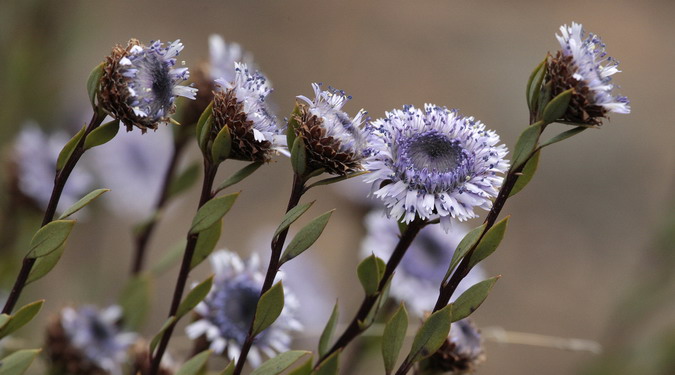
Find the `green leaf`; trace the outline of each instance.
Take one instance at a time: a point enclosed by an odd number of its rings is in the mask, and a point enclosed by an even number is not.
[[[301,116],[301,110],[299,104],[296,102],[294,109],[289,119],[287,129],[287,146],[292,147],[296,138],[296,131],[300,125],[299,124],[297,118]]]
[[[580,133],[588,128],[584,126],[579,126],[561,133],[553,137],[545,142],[541,144],[540,148],[543,148],[558,142],[562,141]]]
[[[228,363],[227,367],[218,375],[234,375],[235,365],[235,360],[232,360]]]
[[[212,350],[205,350],[194,356],[185,362],[181,367],[176,373],[176,375],[196,375],[201,373],[205,368],[210,355],[212,354]]]
[[[487,297],[490,291],[500,276],[497,276],[480,282],[472,286],[456,299],[453,305],[452,321],[454,322],[465,318],[471,315],[484,301]]]
[[[0,314],[0,330],[7,324],[8,324],[11,319],[11,316],[7,314]]]
[[[322,362],[318,366],[317,370],[311,374],[313,375],[338,375],[339,371],[339,356],[342,350],[338,350],[332,354]]]
[[[15,313],[11,317],[9,321],[0,330],[0,338],[6,337],[16,331],[23,326],[30,322],[39,312],[45,300],[39,300],[26,305],[22,307]]]
[[[39,353],[41,352],[41,349],[25,349],[23,350],[19,350],[0,360],[0,375],[20,375],[25,373]]]
[[[201,232],[200,233],[195,246],[195,251],[192,258],[190,268],[191,270],[203,262],[214,250],[221,235],[223,219],[220,219],[207,229]]]
[[[482,234],[485,228],[485,224],[475,228],[465,235],[463,239],[460,242],[453,254],[448,270],[445,275],[442,284],[445,284],[448,279],[451,275],[454,270],[470,249],[474,247]]]
[[[273,236],[275,238],[283,231],[290,227],[290,225],[294,222],[306,212],[316,201],[312,201],[307,203],[301,204],[294,207],[285,214],[281,222],[275,232]]]
[[[75,149],[80,141],[84,136],[86,131],[86,125],[81,128],[81,130],[77,133],[65,144],[63,148],[60,152],[57,159],[56,170],[61,171],[65,165],[72,155]]]
[[[363,320],[358,321],[358,325],[361,330],[364,331],[371,326],[374,322],[378,314],[386,303],[388,299],[391,282],[391,276],[385,284],[382,292],[378,295],[375,303],[366,316]]]
[[[162,326],[158,332],[153,338],[151,341],[149,348],[152,354],[155,350],[166,330],[171,326],[177,321],[177,317],[173,316],[169,318],[168,318]]]
[[[256,335],[260,333],[274,323],[283,310],[284,304],[284,294],[282,282],[280,281],[261,296],[256,309],[253,326],[253,334]]]
[[[488,257],[490,255],[496,250],[504,236],[510,215],[495,224],[486,234],[485,234],[472,255],[469,262],[469,267],[472,268],[481,261]]]
[[[75,220],[57,220],[49,223],[38,230],[31,241],[30,250],[26,257],[29,258],[37,258],[45,256],[56,250],[64,244],[70,233],[75,223]]]
[[[100,81],[103,74],[104,63],[101,63],[95,67],[90,74],[87,81],[87,88],[88,94],[92,108],[96,109],[96,100],[97,96],[100,86]]]
[[[31,270],[28,278],[25,284],[29,284],[33,282],[38,280],[48,274],[56,265],[60,259],[65,249],[65,243],[47,255],[36,259],[35,263]]]
[[[303,137],[301,136],[296,137],[291,149],[291,163],[293,170],[296,174],[300,176],[304,176],[307,170],[307,165],[306,150]]]
[[[527,127],[522,133],[518,139],[515,148],[512,169],[515,170],[523,164],[534,150],[542,130],[543,122],[538,122]]]
[[[543,121],[548,124],[554,122],[558,119],[562,118],[567,110],[574,88],[562,92],[552,99],[545,107],[543,113]]]
[[[207,148],[211,135],[213,124],[214,122],[213,118],[210,114],[206,119],[201,130],[201,133],[198,139],[199,143],[198,143],[204,154],[206,156],[208,151]]]
[[[386,324],[382,338],[382,353],[386,374],[389,375],[393,371],[406,335],[408,324],[408,315],[404,305],[402,303],[390,320]]]
[[[288,373],[288,375],[309,375],[312,373],[313,367],[313,356],[310,356],[304,363]]]
[[[183,301],[181,301],[176,314],[177,319],[181,318],[188,313],[198,305],[208,294],[211,289],[213,280],[213,276],[209,277],[209,278],[197,285],[192,289],[190,291]]]
[[[375,295],[377,292],[381,277],[378,265],[377,257],[375,255],[371,255],[363,260],[357,267],[357,271],[358,277],[365,292],[367,296]]]
[[[227,188],[240,182],[257,170],[261,166],[265,163],[261,162],[253,162],[244,167],[235,173],[226,180],[221,183],[216,190],[216,192],[222,191]]]
[[[215,163],[219,163],[225,160],[230,156],[232,140],[228,126],[224,126],[218,133],[213,141],[211,148],[211,155],[212,159]]]
[[[306,354],[312,353],[308,351],[296,350],[286,352],[282,353],[271,359],[265,362],[251,373],[251,375],[278,375]]]
[[[518,176],[516,182],[509,195],[510,198],[519,192],[530,182],[534,175],[537,169],[539,161],[540,155],[540,151],[536,151],[530,159],[526,163],[522,171],[520,176]]]
[[[63,213],[58,219],[65,219],[78,211],[106,192],[110,191],[110,189],[97,189],[89,193],[67,209]]]
[[[290,242],[286,248],[280,260],[280,265],[296,257],[309,248],[320,236],[328,222],[334,210],[331,210],[315,218],[298,232]]]
[[[171,246],[154,266],[153,265],[150,271],[156,276],[160,276],[162,274],[179,261],[184,252],[186,246],[187,240],[183,239]]]
[[[84,146],[84,151],[94,147],[102,145],[108,142],[114,138],[117,134],[120,128],[118,119],[115,119],[100,126],[95,129],[88,134],[85,139]]]
[[[313,183],[308,186],[305,190],[306,191],[314,187],[323,185],[327,185],[335,183],[356,177],[361,176],[365,174],[370,173],[369,171],[360,171],[352,173],[346,175],[323,179]]]
[[[450,331],[450,327],[452,319],[452,304],[447,306],[431,315],[423,324],[418,331],[414,339],[409,356],[411,362],[415,362],[434,354],[442,345],[447,339]]]
[[[335,331],[339,314],[338,307],[337,301],[329,319],[320,337],[318,348],[318,352],[320,357],[324,356],[328,351],[330,349],[329,346]]]
[[[209,228],[223,217],[230,209],[239,195],[238,192],[219,197],[213,198],[204,204],[198,211],[193,220],[189,234],[196,234]]]
[[[174,197],[188,190],[197,180],[199,176],[200,168],[199,163],[193,163],[182,171],[182,172],[171,181],[167,192],[169,197]]]
[[[124,326],[131,331],[138,331],[147,318],[150,307],[150,300],[152,296],[151,289],[152,280],[149,274],[143,273],[128,280],[119,298],[119,304],[123,310],[123,316]]]
[[[211,124],[207,126],[207,122],[212,121],[213,100],[209,104],[201,114],[196,126],[196,136],[199,145],[203,152],[205,149],[205,144],[208,139],[208,133],[210,132]]]
[[[531,74],[528,81],[526,89],[526,98],[528,103],[528,107],[531,112],[535,111],[541,89],[542,82],[547,70],[547,65],[548,55],[535,69]]]
[[[541,85],[541,91],[538,99],[537,108],[537,119],[541,120],[543,116],[543,112],[547,104],[550,102],[552,94],[552,82],[550,81]]]

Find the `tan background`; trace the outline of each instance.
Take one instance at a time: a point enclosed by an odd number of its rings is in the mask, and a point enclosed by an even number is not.
[[[295,94],[311,94],[310,82],[320,81],[344,89],[355,98],[347,108],[351,113],[364,106],[374,118],[393,107],[429,102],[459,109],[482,120],[511,146],[527,120],[523,86],[530,72],[549,50],[557,49],[555,34],[561,24],[577,21],[604,38],[610,54],[620,60],[623,72],[615,77],[622,93],[630,97],[633,114],[617,115],[600,130],[589,131],[544,153],[536,180],[507,205],[505,212],[513,215],[508,233],[498,253],[486,261],[489,273],[505,275],[475,318],[479,325],[565,337],[587,338],[609,346],[607,323],[619,297],[649,269],[637,268],[643,252],[670,208],[675,182],[675,132],[672,119],[675,49],[675,3],[670,1],[504,1],[118,1],[12,2],[0,4],[4,79],[0,79],[2,144],[9,139],[22,119],[32,117],[49,126],[65,126],[66,120],[83,121],[73,108],[87,108],[84,83],[89,72],[114,45],[133,37],[146,41],[182,39],[186,46],[182,59],[193,65],[207,57],[207,35],[217,33],[246,47],[274,84],[273,99],[284,114],[290,111]],[[130,257],[130,224],[118,217],[99,215],[75,229],[70,248],[56,271],[36,287],[30,287],[24,300],[46,296],[48,311],[73,301],[113,302],[124,280]],[[338,207],[327,231],[314,249],[316,258],[339,286],[328,292],[328,300],[340,298],[343,318],[350,317],[361,297],[355,276],[362,210],[332,190],[324,189],[310,194],[319,200],[312,212]],[[244,192],[226,220],[222,245],[246,252],[257,224],[272,226],[280,218],[290,186],[289,163],[281,158],[240,185]],[[488,362],[480,368],[479,374],[574,374],[592,355],[533,347],[487,343]],[[153,259],[177,239],[191,220],[197,193],[194,188],[189,199],[174,204],[152,247]],[[157,283],[161,297],[156,299],[148,334],[159,328],[167,309],[176,269]],[[204,266],[191,280],[201,279],[209,270]],[[673,309],[661,319],[672,323]],[[176,348],[187,346],[178,339]]]

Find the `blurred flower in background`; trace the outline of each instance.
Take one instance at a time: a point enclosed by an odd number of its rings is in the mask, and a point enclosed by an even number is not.
[[[463,319],[456,322],[452,323],[449,337],[439,350],[426,360],[421,363],[422,374],[447,374],[458,375],[474,373],[477,365],[485,361],[485,357],[482,339],[479,332],[469,319]]]
[[[209,38],[209,43],[210,65],[209,74],[212,81],[219,79],[229,82],[235,81],[235,63],[242,63],[248,66],[248,68],[254,71],[258,69],[253,60],[253,55],[249,52],[244,50],[239,44],[234,42],[226,43],[223,37],[217,34],[212,34]]]

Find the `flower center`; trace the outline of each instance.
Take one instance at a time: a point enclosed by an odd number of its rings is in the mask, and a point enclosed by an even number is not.
[[[245,341],[249,327],[255,315],[256,308],[259,298],[259,286],[254,285],[251,279],[242,280],[226,281],[227,285],[225,285],[217,291],[210,303],[213,307],[210,319],[219,329],[223,337],[233,339],[241,345]]]
[[[443,173],[456,169],[463,161],[465,157],[462,152],[462,148],[457,140],[450,139],[445,135],[437,131],[429,131],[412,137],[402,145],[402,151],[409,159],[415,169],[420,170],[426,169],[430,171],[435,171]]]

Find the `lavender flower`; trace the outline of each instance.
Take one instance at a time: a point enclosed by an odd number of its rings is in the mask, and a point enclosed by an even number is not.
[[[432,373],[447,373],[456,375],[467,374],[475,372],[476,366],[484,361],[485,357],[482,340],[479,332],[469,319],[464,319],[456,322],[451,325],[450,335],[448,339],[438,351],[427,360],[424,361],[421,366]]]
[[[108,373],[114,375],[121,375],[123,365],[127,358],[127,351],[136,339],[137,335],[133,333],[121,332],[117,324],[123,312],[119,306],[113,306],[100,310],[92,306],[84,306],[77,309],[68,307],[61,310],[59,315],[48,328],[48,339],[47,348],[53,363],[65,367],[67,373],[80,375]]]
[[[308,163],[311,169],[317,169],[324,168],[328,173],[342,175],[361,169],[361,162],[365,156],[367,145],[367,138],[362,125],[365,119],[367,112],[362,109],[352,118],[341,108],[352,98],[343,91],[329,87],[329,90],[321,91],[321,84],[313,83],[312,85],[315,95],[313,100],[303,96],[297,97],[304,102],[300,107],[301,113],[295,119],[299,125],[295,132],[304,138],[308,156]]]
[[[14,145],[13,159],[15,168],[16,186],[21,194],[27,197],[44,210],[49,202],[52,191],[56,168],[56,160],[62,148],[67,142],[69,138],[64,132],[57,132],[51,135],[46,133],[34,122],[28,122],[23,125]],[[70,206],[87,193],[92,184],[93,178],[87,170],[80,166],[71,173],[68,183],[64,187],[59,204],[60,209]]]
[[[373,172],[366,176],[366,181],[373,183],[372,187],[375,196],[383,200],[390,216],[408,223],[416,218],[427,219],[439,216],[444,229],[448,231],[452,218],[463,221],[477,216],[473,208],[489,209],[492,204],[491,199],[497,195],[503,181],[502,174],[510,167],[506,159],[507,149],[504,145],[497,145],[500,137],[472,117],[462,117],[457,112],[426,103],[424,110],[409,106],[387,112],[385,118],[374,121],[371,137],[373,145],[372,154],[367,163],[367,169]]]
[[[439,287],[447,271],[451,259],[458,244],[467,232],[466,227],[459,225],[454,226],[448,234],[436,225],[430,225],[421,230],[402,259],[391,284],[390,294],[396,299],[405,302],[408,309],[419,317],[423,317],[425,313],[432,309],[438,296]],[[367,235],[361,243],[361,255],[366,256],[373,254],[387,261],[391,255],[399,239],[399,229],[395,220],[386,217],[383,211],[377,210],[369,213],[365,219],[365,224]],[[454,298],[460,295],[470,287],[486,277],[482,268],[479,264],[467,275],[459,285],[455,293]]]
[[[210,349],[232,360],[238,358],[242,346],[246,338],[254,316],[264,278],[258,258],[255,254],[245,262],[236,254],[228,251],[217,251],[209,257],[215,274],[213,287],[205,299],[194,309],[200,318],[186,327],[186,333],[192,340],[204,336],[210,345]],[[257,336],[247,358],[254,367],[261,363],[261,352],[270,357],[278,353],[288,351],[291,339],[291,333],[302,328],[294,317],[297,303],[293,296],[285,290],[285,305],[281,315],[274,324]]]
[[[265,76],[259,72],[251,73],[245,64],[235,63],[235,79],[231,82],[220,79],[215,81],[219,87],[215,93],[213,109],[214,125],[211,132],[214,138],[223,127],[228,127],[232,138],[232,150],[229,158],[247,161],[257,161],[268,162],[273,151],[282,151],[286,142],[283,128],[279,126],[277,119],[272,113],[265,100],[272,90]]]
[[[550,60],[548,66],[547,81],[552,82],[552,95],[556,95],[571,88],[575,89],[567,111],[562,119],[573,122],[597,125],[601,124],[601,119],[609,112],[626,114],[630,112],[629,100],[625,97],[611,94],[615,87],[612,83],[611,76],[618,72],[618,61],[608,56],[605,51],[605,45],[597,35],[591,33],[586,36],[582,25],[573,22],[571,27],[565,25],[560,27],[561,35],[556,35],[562,49],[555,57]]]
[[[176,57],[184,48],[182,43],[178,40],[170,43],[166,47],[159,41],[152,42],[149,47],[143,45],[138,41],[132,38],[126,48],[119,46],[115,47],[105,63],[99,96],[99,101],[106,111],[123,122],[129,131],[136,125],[144,132],[149,128],[156,130],[158,123],[165,123],[169,121],[169,115],[175,111],[175,100],[178,95],[195,100],[196,88],[178,85],[189,78],[189,72],[186,67],[176,68]]]

